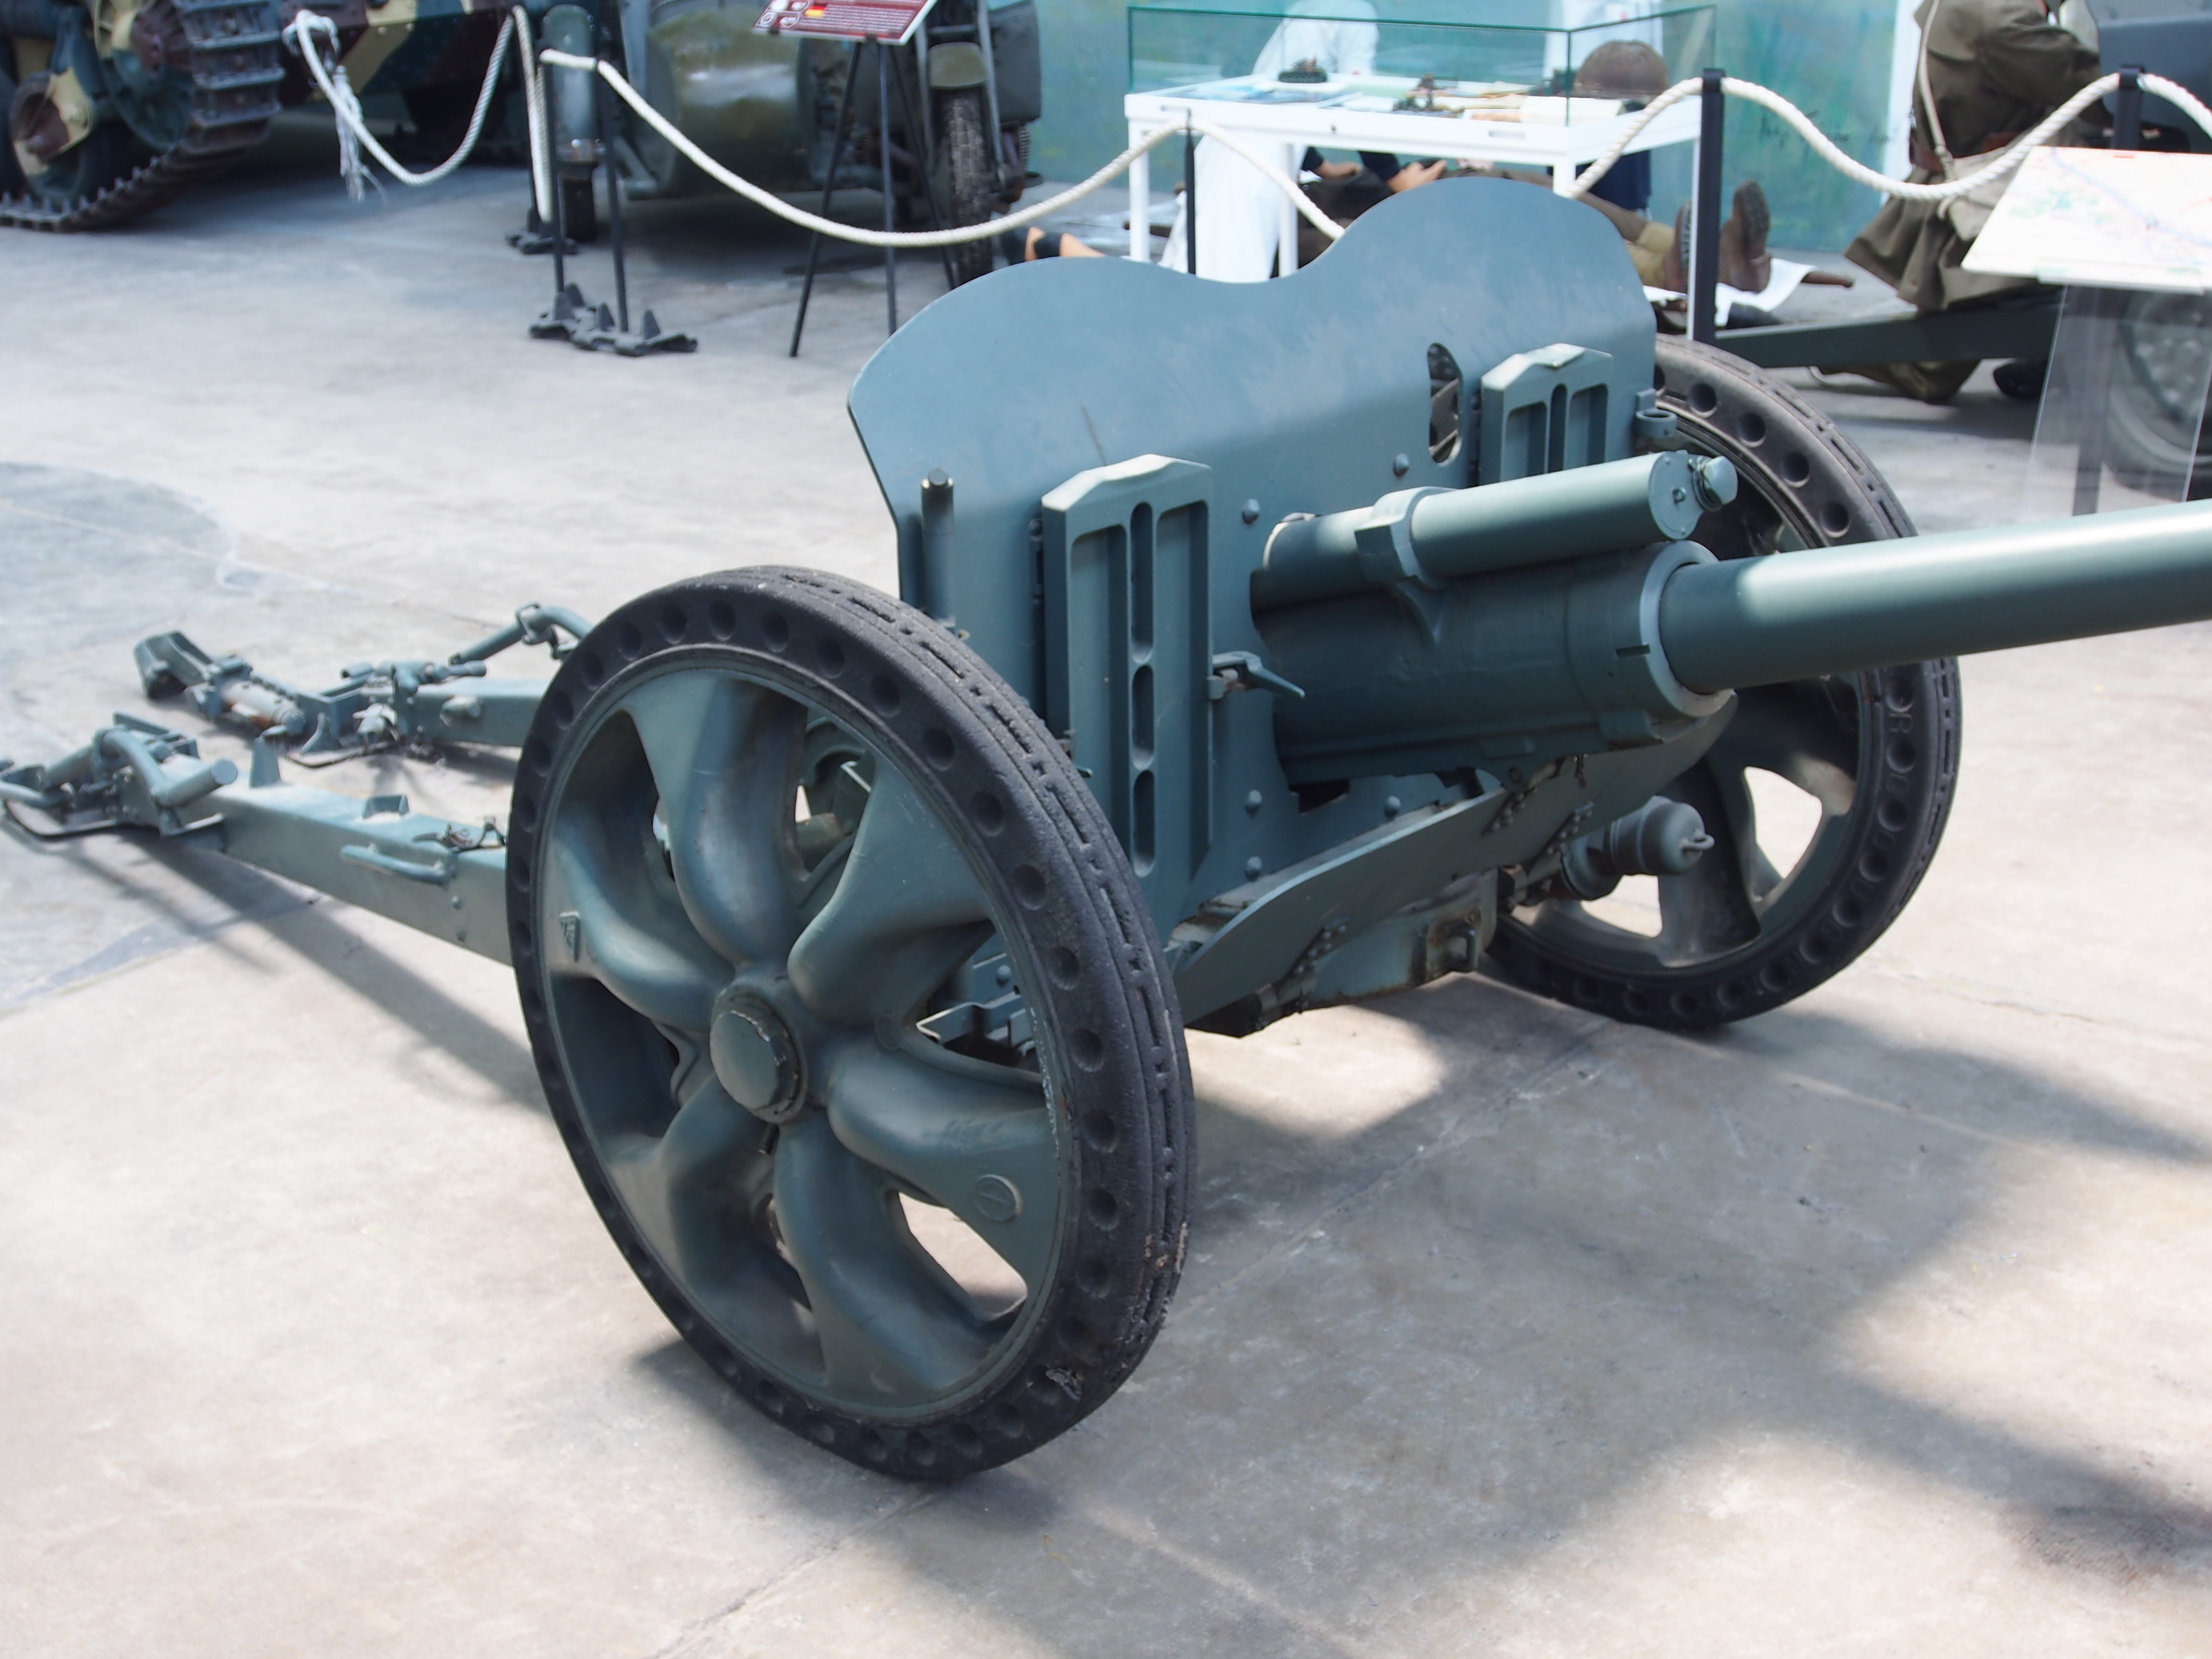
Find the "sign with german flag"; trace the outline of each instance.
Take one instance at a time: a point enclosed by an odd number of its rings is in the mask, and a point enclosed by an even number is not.
[[[934,0],[769,0],[754,25],[756,32],[857,40],[870,39],[902,45],[910,38]]]

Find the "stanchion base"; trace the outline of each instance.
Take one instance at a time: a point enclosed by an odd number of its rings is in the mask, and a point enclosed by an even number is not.
[[[632,331],[617,328],[612,309],[603,302],[595,306],[585,299],[578,287],[572,283],[557,294],[552,305],[529,326],[532,338],[563,338],[580,349],[611,351],[623,356],[635,357],[659,352],[689,353],[698,349],[697,339],[685,333],[663,331],[652,310],[644,311],[640,326]]]
[[[662,331],[652,311],[644,311],[640,326],[634,331],[617,329],[611,308],[602,302],[586,325],[574,329],[570,335],[571,343],[583,349],[610,350],[624,356],[635,357],[658,352],[689,353],[697,350],[697,340],[686,333]]]
[[[531,337],[544,339],[571,339],[579,327],[590,325],[595,320],[594,311],[576,284],[571,283],[557,292],[550,307],[528,326]]]
[[[507,234],[506,240],[509,246],[526,256],[549,255],[555,251],[556,240],[552,228],[543,222],[533,206],[529,211],[526,225],[522,229]],[[580,245],[573,236],[561,240],[560,251],[565,255],[578,252]]]

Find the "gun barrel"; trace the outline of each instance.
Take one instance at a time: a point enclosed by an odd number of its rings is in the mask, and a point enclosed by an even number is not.
[[[2138,509],[2071,520],[1959,532],[1687,567],[1673,574],[1661,596],[1657,626],[1665,660],[1685,686],[1704,692],[2212,618],[2212,502]]]
[[[1408,579],[1434,583],[1680,539],[1692,534],[1705,513],[1733,499],[1737,483],[1727,460],[1668,452],[1467,489],[1420,489],[1395,492],[1370,507],[1284,521],[1272,535],[1250,588],[1253,606],[1261,611],[1344,596]]]

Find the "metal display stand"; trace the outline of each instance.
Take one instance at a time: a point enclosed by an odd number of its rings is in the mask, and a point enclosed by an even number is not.
[[[910,107],[905,79],[891,66],[890,43],[872,34],[854,41],[821,200],[820,215],[828,217],[836,187],[838,168],[843,158],[854,89],[860,74],[864,49],[873,46],[877,78],[876,125],[884,232],[894,231],[896,207],[891,167],[890,98],[895,88],[908,132],[919,136],[921,144],[921,193],[933,231],[944,228],[935,202],[934,167],[929,138]],[[811,234],[806,271],[788,356],[799,356],[823,237],[818,230]],[[887,246],[884,250],[888,333],[898,331],[896,250]],[[949,252],[940,248],[949,289],[955,284]]]

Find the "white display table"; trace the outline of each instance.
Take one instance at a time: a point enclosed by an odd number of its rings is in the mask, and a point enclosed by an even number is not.
[[[1636,118],[1591,100],[1538,100],[1547,111],[1565,104],[1576,118],[1570,122],[1519,122],[1387,107],[1415,89],[1414,81],[1369,75],[1313,85],[1271,87],[1243,78],[1125,95],[1125,112],[1132,146],[1159,130],[1197,120],[1233,134],[1262,156],[1273,149],[1278,167],[1292,178],[1305,148],[1380,151],[1406,158],[1492,161],[1528,169],[1549,169],[1556,191],[1566,190],[1578,166],[1596,159]],[[1697,139],[1700,112],[1695,100],[1684,100],[1662,113],[1632,143],[1632,153]],[[1129,167],[1131,258],[1149,259],[1149,154]],[[1297,216],[1296,207],[1285,197],[1278,269],[1295,270]],[[1252,101],[1255,94],[1297,101]]]

